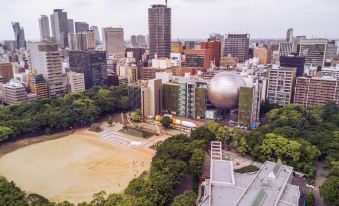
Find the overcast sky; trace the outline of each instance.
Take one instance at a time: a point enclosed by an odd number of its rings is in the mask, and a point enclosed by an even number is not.
[[[172,39],[183,38],[192,38],[196,39],[207,38],[209,33],[217,32],[220,33],[250,33],[252,38],[284,38],[286,33],[287,28],[292,27],[295,35],[307,35],[307,37],[339,38],[339,0],[169,0],[169,5],[172,9]],[[26,40],[33,40],[40,39],[38,21],[41,14],[46,14],[49,16],[54,8],[63,8],[68,14],[68,18],[72,18],[76,21],[84,21],[92,25],[97,25],[101,32],[101,28],[106,26],[121,27],[125,28],[125,39],[129,39],[130,34],[146,34],[148,29],[147,22],[147,9],[151,4],[164,3],[165,0],[0,0],[0,40],[9,39],[14,39],[13,31],[11,25],[11,21],[19,21],[25,30]]]

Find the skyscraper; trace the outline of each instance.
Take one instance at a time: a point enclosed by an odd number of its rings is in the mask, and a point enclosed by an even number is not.
[[[238,57],[240,62],[246,62],[244,61],[248,60],[249,52],[249,45],[250,35],[248,34],[227,34],[225,38],[224,56],[232,55],[232,57]]]
[[[50,31],[49,24],[49,20],[47,15],[41,15],[41,18],[39,19],[40,35],[41,40],[46,40],[50,38]]]
[[[53,37],[55,38],[58,44],[61,48],[66,48],[68,45],[68,39],[67,41],[68,34],[69,22],[68,24],[67,12],[63,12],[63,10],[61,9],[54,9],[53,15],[52,13],[50,16],[52,32]]]
[[[74,20],[72,19],[67,19],[68,23],[68,32],[70,33],[74,33]]]
[[[150,57],[151,59],[155,58],[155,54],[157,54],[157,56],[161,58],[161,57],[170,58],[171,44],[171,8],[168,8],[167,5],[153,5],[151,6],[153,7],[148,9],[149,36]]]
[[[26,44],[24,31],[23,27],[20,27],[20,23],[18,22],[12,22],[12,25],[14,32],[15,39],[16,43],[16,47],[17,45],[16,49],[25,48],[26,48]]]
[[[75,22],[75,32],[77,33],[84,32],[89,30],[89,25],[85,22]]]
[[[122,28],[117,28],[107,27],[102,29],[103,41],[103,47],[106,51],[108,56],[124,56],[124,29]]]
[[[84,33],[69,33],[68,36],[68,41],[69,49],[72,51],[87,51],[88,47],[87,46],[86,34]]]
[[[48,84],[49,92],[50,96],[57,96],[65,94],[67,91],[67,87],[65,83],[62,71],[62,64],[61,55],[57,44],[53,42],[38,42],[34,43],[29,41],[28,45],[28,49],[30,57],[30,61],[33,69],[38,74],[42,74],[44,79],[46,80]]]
[[[287,31],[286,36],[286,40],[287,42],[291,42],[292,44],[293,38],[293,28],[289,28]]]
[[[306,40],[301,40],[300,43],[300,51],[299,56],[301,56],[305,57],[305,64],[309,65],[318,66],[324,66],[325,61],[326,57],[326,53],[327,49],[328,41],[327,39],[308,39]]]
[[[132,48],[133,47],[137,47],[137,36],[136,35],[132,35],[131,38],[130,42],[131,41]]]
[[[100,42],[100,38],[99,31],[97,26],[92,26],[91,25],[90,30],[94,31],[96,42],[98,45]]]

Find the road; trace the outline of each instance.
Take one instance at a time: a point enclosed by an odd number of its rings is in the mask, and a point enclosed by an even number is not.
[[[315,185],[314,190],[313,188],[313,193],[315,202],[315,206],[325,206],[325,205],[321,197],[320,196],[319,187],[325,182],[326,178],[322,174],[328,175],[328,172],[322,169],[322,166],[324,166],[324,163],[320,162],[316,164],[316,169],[317,171],[316,176],[314,181]]]

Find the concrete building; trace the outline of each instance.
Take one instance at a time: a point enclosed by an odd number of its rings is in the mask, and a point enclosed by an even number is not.
[[[249,57],[249,45],[250,35],[248,34],[227,34],[225,38],[225,44],[223,56],[228,56],[229,54],[233,56],[234,57],[238,57],[240,62],[245,62]]]
[[[254,48],[254,57],[259,59],[259,64],[265,65],[270,64],[271,64],[271,61],[272,53],[271,49],[267,48]]]
[[[126,48],[126,56],[127,58],[127,53],[130,52],[134,53],[133,54],[133,59],[134,57],[137,64],[141,62],[146,60],[146,54],[145,56],[146,51],[145,48]]]
[[[80,33],[85,32],[89,30],[89,24],[85,22],[75,22],[75,33]]]
[[[314,105],[326,105],[324,104],[335,101],[339,105],[339,80],[336,78],[327,76],[323,77],[321,75],[310,78],[306,77],[298,77],[296,82],[295,95],[294,103],[303,105],[306,107]]]
[[[290,42],[280,42],[279,45],[279,57],[282,56],[288,56],[292,54],[293,50],[293,44]]]
[[[170,55],[171,59],[170,57],[172,67],[181,67],[182,65],[182,54],[180,53],[171,53],[171,57]]]
[[[22,48],[26,48],[26,43],[24,29],[25,28],[21,27],[19,22],[12,22],[12,26],[14,33],[15,40],[16,44],[16,49],[20,50],[18,49]]]
[[[71,33],[75,33],[74,24],[74,20],[72,19],[67,19],[68,25],[68,32]]]
[[[36,98],[39,99],[46,99],[49,97],[48,86],[47,82],[44,79],[42,74],[32,74],[31,72],[31,77],[29,81],[29,85],[31,94],[36,95]]]
[[[339,65],[336,65],[336,67],[322,67],[321,70],[321,76],[327,77],[331,77],[335,78],[339,80]],[[317,67],[310,67],[309,66],[307,75],[311,77],[312,77],[316,76],[318,69]]]
[[[304,74],[305,61],[305,57],[296,56],[292,55],[288,55],[290,56],[280,56],[279,59],[281,68],[282,67],[295,67],[297,68],[297,72],[296,73],[297,77],[303,76]]]
[[[293,168],[282,164],[280,160],[277,163],[266,161],[257,172],[251,173],[241,174],[234,172],[234,161],[228,161],[223,159],[221,142],[211,142],[211,147],[210,174],[208,178],[201,183],[202,192],[198,193],[202,195],[198,199],[198,206],[271,206],[299,206],[300,191],[298,186],[292,184]]]
[[[171,42],[171,53],[182,53],[183,47],[182,43],[179,41],[175,42]]]
[[[49,89],[49,95],[53,97],[54,96],[64,95],[67,91],[67,87],[63,77],[62,68],[62,64],[61,55],[57,44],[53,42],[36,42],[38,43],[28,42],[28,50],[30,57],[31,66],[33,71],[36,71],[37,74],[42,74],[44,79],[47,81]]]
[[[328,41],[327,39],[309,39],[305,40],[301,40],[300,43],[300,49],[299,56],[305,57],[305,64],[313,66],[324,66],[326,57],[326,53],[327,49]]]
[[[0,61],[0,83],[4,83],[3,84],[8,82],[12,79],[13,79],[14,76],[13,71],[13,67],[11,63],[1,63]]]
[[[4,102],[7,104],[15,104],[23,102],[28,102],[33,100],[37,98],[36,97],[35,95],[28,95],[26,91],[26,89],[22,84],[12,81],[3,85],[2,91],[3,95]]]
[[[267,98],[271,103],[275,103],[280,105],[283,106],[293,103],[294,97],[294,92],[296,77],[296,68],[282,67],[280,68],[270,68],[268,74]]]
[[[68,45],[68,34],[69,22],[67,16],[67,12],[64,12],[63,9],[54,9],[53,15],[52,13],[50,16],[51,25],[52,31],[52,35],[56,40],[60,48],[66,48]]]
[[[203,49],[209,49],[211,53],[211,61],[215,63],[213,64],[217,67],[221,66],[220,65],[221,55],[221,42],[219,41],[210,41],[206,42],[201,42],[200,44],[200,48]]]
[[[88,50],[87,45],[86,34],[84,33],[68,33],[68,41],[69,49],[72,51],[86,51]]]
[[[122,28],[116,28],[108,27],[102,29],[103,41],[103,47],[107,53],[108,56],[116,56],[123,57],[125,53],[124,42],[124,29]]]
[[[145,86],[141,87],[141,109],[142,115],[146,117],[149,116],[156,117],[154,116],[158,115],[162,113],[162,81],[158,79],[151,79],[153,80],[148,80],[148,82],[147,86]]]
[[[132,47],[137,47],[137,36],[136,35],[132,35],[130,40],[131,42]]]
[[[91,30],[94,32],[95,36],[96,43],[99,44],[100,43],[100,39],[99,30],[97,26],[91,26],[90,29]]]
[[[67,73],[67,79],[69,87],[69,90],[72,92],[80,92],[85,91],[85,85],[84,74],[82,73],[78,73],[70,71],[68,72]]]
[[[39,20],[40,35],[40,39],[42,40],[46,40],[50,39],[50,34],[49,19],[47,15],[41,15],[41,16]]]
[[[220,67],[228,69],[232,69],[236,67],[237,63],[239,63],[239,58],[237,57],[233,57],[230,55],[222,57],[221,56]]]
[[[108,85],[106,53],[105,51],[70,51],[69,56],[69,62],[70,70],[71,70],[77,73],[82,73],[84,74],[85,84],[85,88],[88,89],[94,86],[106,86]]]
[[[150,80],[155,78],[156,77],[156,73],[159,72],[166,72],[173,73],[173,69],[163,69],[148,67],[143,67],[145,68],[140,68],[139,73],[139,79],[142,80]]]
[[[167,5],[152,5],[152,7],[148,9],[149,38],[150,59],[154,59],[156,54],[160,58],[170,58],[171,46],[171,8],[168,8]]]
[[[152,68],[161,69],[166,69],[171,68],[171,60],[167,58],[160,58],[156,59],[152,59]]]
[[[204,68],[205,72],[206,71],[211,68],[211,50],[209,49],[201,49],[197,50],[187,50],[185,51],[186,59],[186,67],[195,67]]]
[[[86,41],[87,49],[90,50],[95,50],[96,48],[96,41],[95,32],[92,30],[91,30],[84,32],[84,33],[86,37]]]

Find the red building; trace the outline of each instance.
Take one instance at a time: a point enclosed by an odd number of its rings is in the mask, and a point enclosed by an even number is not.
[[[206,71],[210,68],[211,62],[211,50],[209,49],[198,49],[194,50],[187,50],[185,51],[186,59],[186,67],[191,67],[202,68]]]
[[[211,51],[211,61],[215,61],[215,65],[218,67],[220,66],[221,52],[221,42],[219,41],[210,41],[206,42],[201,42],[200,45],[201,49],[210,49]]]

